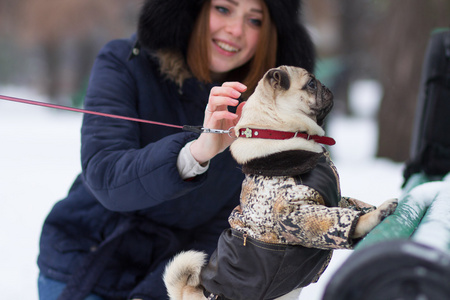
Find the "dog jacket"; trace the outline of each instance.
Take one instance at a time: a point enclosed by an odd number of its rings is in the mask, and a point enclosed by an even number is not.
[[[206,291],[225,299],[241,300],[248,299],[274,299],[318,280],[331,259],[332,249],[341,249],[352,248],[356,241],[350,238],[360,215],[374,208],[348,198],[341,199],[338,174],[327,152],[318,153],[296,150],[272,155],[268,157],[254,160],[242,167],[246,177],[242,185],[240,205],[234,209],[229,218],[231,228],[222,233],[216,250],[201,274],[202,284]]]

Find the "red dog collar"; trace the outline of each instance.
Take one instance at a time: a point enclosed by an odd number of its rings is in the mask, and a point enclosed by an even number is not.
[[[289,139],[298,137],[303,138],[309,140],[314,140],[315,142],[331,146],[336,143],[334,139],[330,137],[314,135],[310,135],[305,133],[293,132],[280,131],[264,129],[244,128],[239,129],[239,137],[250,138],[272,139],[281,140]]]

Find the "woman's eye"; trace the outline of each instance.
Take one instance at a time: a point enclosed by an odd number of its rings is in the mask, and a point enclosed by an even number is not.
[[[254,26],[261,27],[262,23],[263,22],[259,19],[250,19],[249,22]]]
[[[223,14],[227,14],[229,11],[228,9],[222,6],[216,6],[215,9],[219,12]]]

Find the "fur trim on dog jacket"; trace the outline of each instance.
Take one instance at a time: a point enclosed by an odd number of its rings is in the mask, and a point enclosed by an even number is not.
[[[173,0],[147,0],[141,12],[138,25],[138,38],[141,45],[151,50],[164,49],[178,50],[185,54],[187,48],[189,37],[200,9],[205,0],[185,0],[181,1]],[[301,0],[264,0],[269,9],[271,17],[277,27],[278,41],[278,50],[277,65],[289,65],[301,67],[311,72],[313,71],[315,62],[315,52],[313,44],[301,20]]]

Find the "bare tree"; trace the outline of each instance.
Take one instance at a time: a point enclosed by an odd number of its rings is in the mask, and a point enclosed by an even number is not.
[[[423,60],[427,44],[432,30],[437,27],[449,26],[450,4],[449,0],[413,0],[391,1],[385,0],[383,4],[386,11],[385,15],[375,29],[377,36],[374,40],[373,48],[380,63],[380,72],[379,77],[384,89],[384,95],[378,116],[379,126],[379,139],[377,156],[390,158],[395,161],[402,162],[409,158],[409,150],[411,142],[413,122],[418,94]]]
[[[45,86],[45,92],[55,101],[63,101],[60,99],[67,99],[67,94],[72,93],[81,86],[89,70],[96,53],[101,45],[113,37],[121,37],[132,29],[130,24],[134,26],[135,22],[128,17],[131,11],[135,16],[139,8],[138,1],[102,0],[91,1],[87,0],[70,1],[66,0],[23,0],[16,2],[20,3],[19,11],[20,21],[16,22],[17,30],[20,38],[24,45],[31,48],[32,55],[38,55],[45,69],[43,74],[39,74],[40,84]]]
[[[400,1],[382,0],[369,0],[363,1],[343,0],[339,1],[325,0],[310,0],[306,2],[312,15],[309,20],[321,35],[328,36],[325,24],[333,22],[335,28],[329,32],[338,36],[338,41],[332,51],[323,51],[324,42],[317,43],[320,57],[335,57],[341,66],[337,76],[333,78],[331,86],[339,107],[344,107],[343,112],[350,113],[346,108],[347,94],[349,85],[355,80],[362,78],[377,79],[382,85],[384,94],[378,116],[379,128],[379,135],[377,156],[391,159],[395,161],[402,162],[408,159],[412,133],[413,121],[418,94],[423,58],[432,29],[438,27],[445,27],[450,25],[450,0],[404,0]]]
[[[337,109],[340,113],[351,114],[352,112],[348,107],[347,101],[349,97],[348,93],[350,85],[355,81],[361,79],[376,79],[376,68],[378,64],[369,48],[373,39],[373,28],[380,17],[380,11],[374,1],[364,1],[342,0],[338,1],[328,0],[310,0],[306,3],[306,18],[313,28],[313,35],[319,53],[319,76],[324,73],[330,77],[325,81],[333,91],[335,98],[335,112]],[[331,62],[324,65],[326,61]]]

